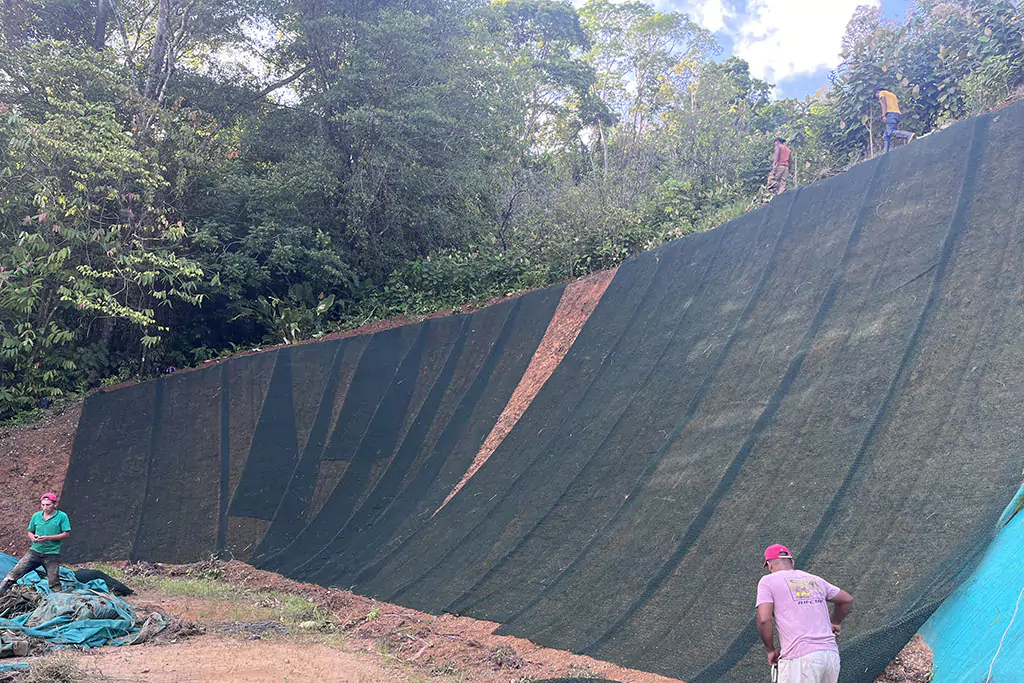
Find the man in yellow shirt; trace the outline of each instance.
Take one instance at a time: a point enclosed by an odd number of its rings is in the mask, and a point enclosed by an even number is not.
[[[875,93],[881,104],[882,118],[886,125],[886,129],[883,135],[884,145],[884,152],[889,152],[891,138],[896,137],[905,140],[909,143],[915,135],[906,131],[902,131],[898,129],[902,119],[902,115],[896,95],[890,91],[878,88]]]

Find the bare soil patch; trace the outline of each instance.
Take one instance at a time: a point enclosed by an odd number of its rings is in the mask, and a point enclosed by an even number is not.
[[[49,491],[60,495],[72,449],[75,432],[81,414],[82,404],[81,400],[50,410],[38,424],[19,426],[0,426],[0,551],[17,556],[26,551],[28,542],[26,532],[30,516],[39,508],[39,498],[42,493]]]
[[[438,617],[337,590],[296,582],[233,560],[227,563],[207,562],[190,565],[115,564],[126,573],[139,572],[149,577],[174,577],[217,576],[209,583],[224,584],[232,589],[214,597],[175,595],[144,587],[128,600],[144,610],[159,610],[177,616],[182,623],[202,625],[205,635],[129,648],[108,648],[83,656],[81,667],[110,680],[181,681],[275,681],[307,679],[330,681],[448,680],[514,683],[565,676],[606,678],[627,683],[672,683],[673,679],[628,669],[579,655],[540,647],[527,640],[493,633],[498,624],[447,615]],[[289,621],[278,620],[281,593],[301,596],[311,605],[308,622],[303,615]]]
[[[511,431],[572,346],[612,280],[617,269],[595,273],[569,284],[529,365],[506,406],[464,476],[447,497],[439,508],[443,508],[487,460]]]
[[[180,577],[215,574],[218,581],[238,590],[231,599],[174,596],[143,588],[131,601],[146,610],[159,609],[179,617],[182,623],[201,624],[207,634],[172,643],[106,650],[89,654],[83,665],[108,680],[185,681],[249,681],[296,680],[299,675],[327,681],[454,680],[465,682],[520,683],[547,678],[571,677],[604,678],[625,683],[672,683],[673,679],[626,668],[579,655],[538,646],[529,640],[494,634],[497,624],[449,615],[435,616],[334,589],[293,581],[236,561],[225,563],[208,562],[191,565],[117,565],[127,571],[141,571],[149,575]],[[931,666],[931,653],[918,635],[874,683],[926,683]],[[313,605],[319,621],[299,624],[275,621],[275,594],[299,595]]]
[[[875,679],[874,683],[926,683],[932,680],[930,674],[933,663],[933,653],[924,641],[920,634],[916,634],[913,638],[887,667],[884,672]]]
[[[79,666],[90,675],[90,679],[155,683],[201,682],[206,683],[276,683],[284,681],[323,681],[327,682],[396,681],[408,680],[408,676],[399,668],[385,666],[371,658],[319,643],[299,643],[283,641],[247,641],[224,636],[208,636],[188,642],[186,655],[181,646],[145,645],[135,647],[107,648],[84,654],[79,659]]]

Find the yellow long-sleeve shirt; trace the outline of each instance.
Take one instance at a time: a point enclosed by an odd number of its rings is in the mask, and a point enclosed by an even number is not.
[[[883,103],[884,111],[887,113],[901,113],[899,106],[898,100],[895,94],[887,90],[881,90],[878,94],[879,100]]]

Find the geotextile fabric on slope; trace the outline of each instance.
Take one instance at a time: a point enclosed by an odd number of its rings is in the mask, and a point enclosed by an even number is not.
[[[86,404],[64,493],[80,555],[185,561],[221,548],[254,554],[256,565],[437,613],[447,611],[503,622],[502,632],[693,682],[768,680],[767,664],[754,627],[754,600],[764,546],[781,541],[796,552],[798,565],[853,593],[857,602],[841,638],[842,682],[870,681],[973,568],[1019,483],[1024,309],[1024,104],[960,124],[854,168],[839,177],[784,193],[763,208],[707,233],[684,238],[624,262],[562,362],[491,457],[444,508],[437,509],[465,472],[530,362],[562,291],[544,290],[475,313],[328,344],[299,361],[291,348],[175,378],[94,397]],[[100,481],[105,463],[149,483],[114,510],[115,496],[88,489]],[[81,533],[82,523],[112,523],[109,533]],[[140,509],[137,531],[117,524]]]
[[[465,472],[514,391],[547,328],[564,288],[556,285],[470,314],[430,320],[371,335],[277,349],[89,398],[76,440],[62,505],[84,528],[65,549],[69,560],[100,557],[189,563],[219,551],[286,570],[320,572],[330,557],[318,554],[344,532],[361,533],[374,521],[382,549],[400,540],[432,513]],[[374,552],[366,552],[365,563],[375,560]],[[360,525],[348,530],[349,518]]]

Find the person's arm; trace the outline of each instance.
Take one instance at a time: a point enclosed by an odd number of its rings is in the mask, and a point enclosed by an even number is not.
[[[775,170],[778,166],[781,154],[780,146],[776,145],[774,151],[772,165],[772,170]]]
[[[45,542],[48,541],[62,541],[67,539],[70,535],[70,531],[64,531],[59,534],[47,536],[37,536],[35,537],[37,541]]]
[[[774,607],[773,603],[762,603],[757,606],[757,611],[756,624],[770,664],[774,666],[778,663],[780,655],[779,651],[775,648],[774,639],[774,616],[773,611]]]
[[[879,94],[879,98],[881,106],[882,111],[882,115],[883,121],[887,114],[887,101],[884,95]]]
[[[828,601],[834,604],[831,620],[831,624],[833,633],[838,636],[841,631],[841,622],[852,612],[853,598],[850,594],[843,590],[839,590],[837,594]]]

